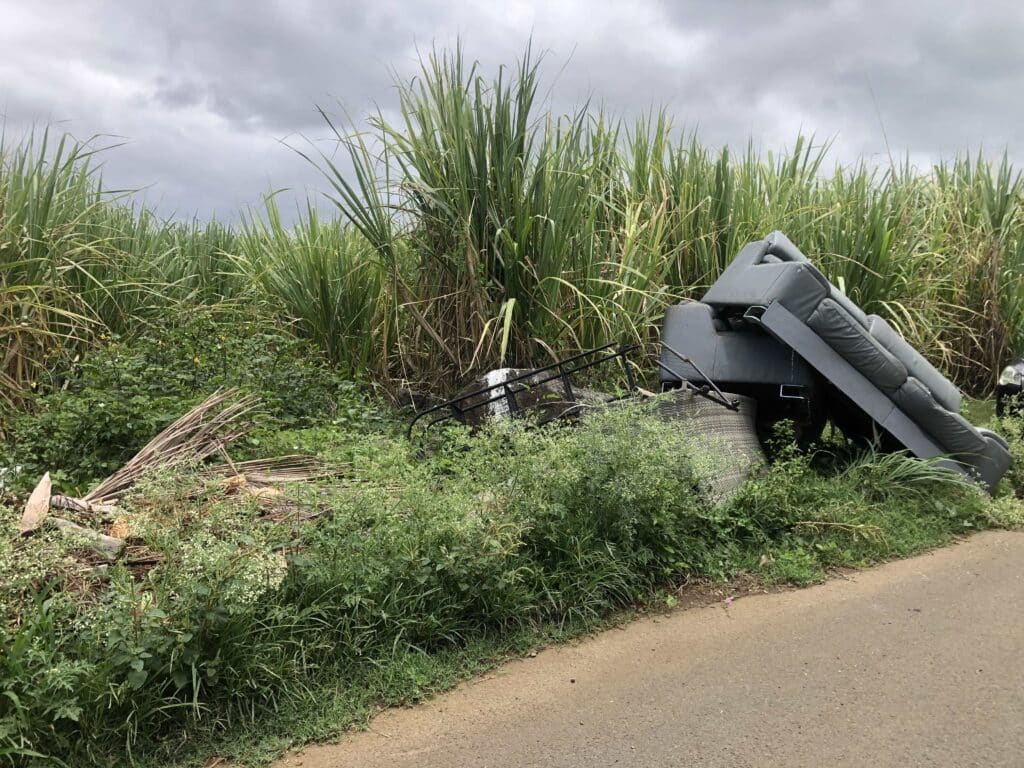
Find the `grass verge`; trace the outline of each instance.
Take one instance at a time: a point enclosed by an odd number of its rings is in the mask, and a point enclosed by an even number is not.
[[[0,754],[13,764],[199,765],[213,754],[257,765],[293,745],[325,738],[365,721],[377,707],[414,702],[529,648],[576,636],[633,611],[666,604],[679,584],[695,579],[724,581],[746,573],[766,583],[804,584],[820,580],[831,567],[858,567],[942,545],[969,530],[1020,521],[1020,504],[1010,495],[994,501],[949,473],[899,455],[849,454],[836,444],[811,455],[785,450],[727,505],[711,505],[698,491],[700,473],[715,463],[676,430],[641,411],[610,412],[573,429],[504,428],[474,435],[455,430],[427,460],[386,428],[370,434],[327,428],[273,432],[251,448],[271,454],[311,450],[349,468],[343,480],[287,489],[284,496],[317,515],[311,523],[269,515],[263,501],[183,473],[152,478],[125,507],[136,544],[160,561],[153,569],[85,570],[54,531],[22,540],[13,533],[14,510],[5,511],[2,647],[0,666]]]

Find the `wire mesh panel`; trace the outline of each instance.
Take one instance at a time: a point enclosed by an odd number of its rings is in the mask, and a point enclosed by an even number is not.
[[[571,377],[584,371],[611,364],[620,365],[630,393],[636,390],[632,367],[628,354],[638,349],[639,345],[623,346],[610,343],[600,347],[585,351],[542,367],[528,370],[502,369],[490,372],[473,390],[417,413],[407,426],[407,435],[412,440],[417,429],[422,431],[451,420],[472,423],[491,417],[504,417],[516,415],[523,411],[534,411],[545,421],[576,413],[578,405],[592,405],[616,398],[587,390],[577,393]]]
[[[653,411],[664,421],[678,424],[692,444],[695,458],[695,468],[703,489],[712,503],[719,504],[727,502],[750,476],[754,467],[766,460],[756,432],[756,400],[726,392],[725,394],[740,406],[734,411],[689,389],[680,389],[656,396],[653,400]]]

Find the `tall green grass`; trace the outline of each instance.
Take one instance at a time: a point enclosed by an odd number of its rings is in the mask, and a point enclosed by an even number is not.
[[[335,221],[324,223],[314,205],[308,205],[290,229],[283,224],[276,202],[269,198],[262,216],[249,216],[235,245],[241,256],[237,263],[271,308],[294,320],[297,332],[318,344],[331,362],[356,374],[370,371],[386,376],[387,370],[378,365],[376,354],[380,346],[388,344],[382,297],[383,273],[368,244],[356,231]]]
[[[237,236],[222,223],[168,222],[159,220],[152,211],[134,205],[125,195],[105,192],[96,159],[97,150],[64,136],[54,141],[47,130],[27,136],[20,144],[0,146],[0,351],[0,396],[9,406],[45,380],[54,380],[76,357],[115,334],[131,334],[158,320],[171,307],[201,303],[227,303],[251,290],[229,257]]]
[[[322,169],[339,216],[328,221],[308,202],[291,225],[284,224],[274,199],[243,216],[243,225],[165,221],[125,196],[104,192],[96,152],[88,145],[40,133],[0,148],[0,375],[8,404],[42,380],[58,380],[61,366],[114,333],[129,337],[176,307],[249,305],[291,323],[296,333],[314,341],[331,361],[356,375],[443,390],[490,366],[537,364],[557,354],[613,341],[653,341],[665,305],[704,290],[746,241],[781,228],[866,310],[883,315],[961,385],[976,395],[988,392],[1005,357],[1024,348],[1024,228],[1021,215],[1022,177],[1008,160],[966,155],[922,169],[900,160],[887,167],[830,164],[828,145],[803,136],[782,152],[713,148],[675,129],[663,110],[625,121],[586,104],[570,114],[556,114],[543,97],[541,60],[528,49],[519,62],[489,77],[457,50],[427,55],[417,76],[397,83],[398,116],[373,115],[364,122],[341,123],[325,116],[347,162],[335,163],[336,152],[303,153]]]
[[[963,385],[976,393],[988,390],[1003,359],[1022,344],[1020,177],[1005,158],[997,164],[968,156],[921,170],[905,162],[880,169],[863,163],[826,169],[828,146],[802,136],[783,153],[710,149],[692,136],[678,137],[667,114],[656,112],[629,123],[585,107],[570,115],[555,115],[539,98],[539,64],[528,50],[517,66],[488,79],[458,51],[429,55],[418,76],[399,85],[400,119],[378,115],[347,133],[335,129],[356,172],[345,175],[332,163],[322,163],[340,212],[372,243],[404,286],[404,303],[420,308],[410,321],[416,328],[418,374],[461,374],[480,367],[537,360],[557,349],[574,349],[613,339],[647,340],[667,303],[697,293],[712,282],[745,242],[781,228],[866,310],[884,315]],[[408,253],[409,263],[398,263],[398,253]]]
[[[342,213],[373,245],[400,289],[398,296],[412,313],[418,356],[411,361],[417,375],[465,374],[481,367],[526,363],[564,349],[587,348],[611,339],[644,340],[665,303],[680,294],[668,279],[664,202],[633,193],[625,174],[621,123],[585,109],[568,116],[550,115],[538,101],[538,67],[529,50],[516,68],[488,81],[457,51],[450,56],[435,55],[424,62],[420,77],[399,87],[401,120],[393,125],[382,114],[370,120],[371,138],[338,134],[356,171],[351,179],[327,162],[323,167],[336,192],[334,199]]]

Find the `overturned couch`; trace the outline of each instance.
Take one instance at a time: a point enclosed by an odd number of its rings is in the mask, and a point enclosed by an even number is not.
[[[962,393],[880,317],[865,313],[831,283],[783,233],[775,232],[744,247],[701,300],[670,308],[663,328],[662,383],[667,389],[682,380],[697,382],[710,378],[726,389],[758,397],[758,407],[782,416],[789,401],[803,404],[803,424],[819,431],[825,415],[851,436],[898,444],[920,458],[939,458],[941,464],[980,480],[992,491],[1012,461],[1004,440],[995,433],[975,427],[959,414]]]

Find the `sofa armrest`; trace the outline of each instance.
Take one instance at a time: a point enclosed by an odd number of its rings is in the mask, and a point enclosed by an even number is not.
[[[777,230],[772,232],[766,237],[764,241],[767,245],[766,254],[774,257],[782,262],[809,262],[808,258],[780,231]]]
[[[712,307],[698,302],[687,302],[667,308],[661,337],[667,346],[662,348],[660,380],[664,383],[684,380],[704,384],[704,373],[714,381],[732,385],[742,384],[812,386],[816,379],[810,368],[797,354],[768,335],[752,329],[732,330],[717,318]],[[700,372],[671,353],[667,347],[678,350],[696,362]]]

